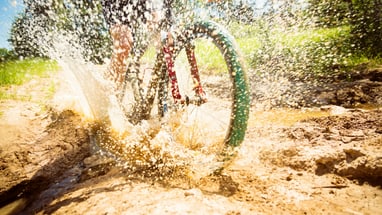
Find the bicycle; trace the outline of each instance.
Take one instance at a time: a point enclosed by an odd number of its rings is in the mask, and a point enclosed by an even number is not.
[[[136,124],[149,119],[156,115],[168,125],[167,129],[171,130],[175,138],[193,150],[212,151],[220,156],[223,161],[232,154],[232,150],[241,144],[244,139],[249,115],[250,98],[248,84],[244,68],[236,46],[234,40],[226,30],[213,21],[198,20],[190,24],[174,27],[178,30],[172,33],[173,46],[169,48],[167,41],[169,37],[163,37],[161,44],[156,52],[155,63],[151,68],[145,60],[148,52],[153,49],[148,42],[135,41],[130,57],[131,61],[129,68],[126,73],[124,89],[119,98],[127,117],[131,123]],[[222,68],[227,72],[205,71],[197,58],[199,50],[207,45],[219,51],[220,59],[227,65]],[[159,29],[167,32],[175,24],[169,22],[168,16],[160,25]],[[184,68],[188,64],[188,68]]]

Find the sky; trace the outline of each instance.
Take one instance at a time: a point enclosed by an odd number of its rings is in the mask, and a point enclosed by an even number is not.
[[[23,7],[22,0],[0,0],[0,48],[5,48],[10,49],[11,47],[7,40],[8,40],[11,26],[14,19],[17,14],[22,11]]]

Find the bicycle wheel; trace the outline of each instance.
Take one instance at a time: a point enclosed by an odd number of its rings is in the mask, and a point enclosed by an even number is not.
[[[244,138],[249,115],[250,95],[246,75],[243,66],[233,39],[225,30],[215,23],[210,21],[197,22],[187,27],[176,37],[174,56],[176,56],[174,62],[174,69],[176,73],[176,87],[181,97],[181,101],[174,105],[169,105],[169,107],[176,107],[169,111],[169,122],[172,132],[177,140],[191,148],[210,153],[218,153],[227,148],[233,148],[240,145]],[[171,97],[174,86],[171,86],[168,97]],[[170,76],[170,82],[175,78]]]
[[[128,71],[127,75],[128,83],[121,99],[121,104],[129,120],[135,124],[126,133],[118,134],[117,138],[101,129],[95,134],[100,146],[125,161],[134,169],[152,170],[156,169],[162,174],[167,167],[170,175],[179,168],[183,174],[198,178],[221,169],[233,156],[236,150],[230,150],[240,145],[244,138],[249,114],[249,89],[244,69],[232,38],[214,22],[197,22],[184,29],[176,38],[173,58],[175,75],[170,76],[165,51],[158,51],[157,46],[151,44],[132,62],[139,68]],[[180,95],[173,95],[176,87]],[[195,59],[188,56],[195,54]],[[199,68],[197,73],[195,67]],[[173,82],[176,76],[177,81]]]

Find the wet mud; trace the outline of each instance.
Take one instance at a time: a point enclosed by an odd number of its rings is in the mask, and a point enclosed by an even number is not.
[[[311,104],[309,108],[298,108],[293,120],[273,120],[272,116],[267,117],[268,110],[257,110],[254,103],[246,139],[231,163],[218,171],[199,178],[191,177],[180,167],[169,169],[133,168],[98,148],[94,142],[94,126],[73,110],[57,109],[31,101],[1,101],[2,112],[0,151],[0,214],[259,214],[379,214],[382,209],[382,112],[379,101],[381,80],[373,73],[366,73],[332,91],[330,83],[326,88],[325,94],[335,95],[336,101],[318,105]],[[344,93],[344,99],[340,99],[343,91],[361,89],[366,102],[359,103],[371,105],[366,109],[362,109],[351,103],[357,97],[350,93]],[[289,109],[275,108],[279,114]],[[320,112],[320,114],[304,114],[312,110]],[[374,90],[364,91],[365,87],[357,88],[359,84]],[[260,124],[257,119],[265,116]],[[324,95],[318,88],[315,92]],[[319,94],[311,94],[312,99]],[[324,101],[331,101],[330,97]]]

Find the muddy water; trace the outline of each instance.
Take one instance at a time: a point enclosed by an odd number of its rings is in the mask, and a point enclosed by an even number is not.
[[[128,122],[116,101],[115,92],[110,81],[105,80],[101,74],[107,68],[81,64],[76,64],[72,61],[68,64],[64,62],[64,72],[68,73],[65,77],[74,94],[72,104],[81,104],[79,111],[94,124],[92,128],[94,141],[102,149],[115,155],[120,159],[136,168],[160,169],[164,172],[176,169],[180,166],[188,168],[182,170],[187,177],[198,179],[210,174],[221,167],[220,157],[215,156],[222,150],[222,139],[228,122],[222,122],[225,127],[219,124],[224,118],[229,119],[229,113],[223,111],[230,106],[229,102],[216,98],[210,98],[208,104],[202,106],[208,110],[199,110],[203,108],[190,108],[174,113],[170,113],[164,121],[155,117],[138,125],[133,125]],[[283,108],[268,110],[252,109],[248,127],[254,128],[274,126],[287,127],[299,121],[307,119],[340,114],[344,112],[343,108],[332,106],[304,109],[293,109]],[[217,115],[211,116],[210,112]],[[65,91],[65,97],[69,92]],[[216,110],[217,106],[222,110]]]
[[[300,109],[284,108],[280,108],[269,110],[252,110],[250,119],[249,120],[249,126],[252,127],[264,126],[272,124],[282,126],[290,126],[299,121],[318,117],[322,117],[331,115],[336,114],[340,114],[340,112],[336,113],[332,111],[330,107],[326,108],[318,108]]]
[[[198,178],[209,174],[218,168],[220,164],[219,159],[216,155],[222,150],[225,133],[229,123],[231,102],[210,96],[208,102],[200,107],[193,105],[189,105],[174,113],[170,112],[164,119],[160,119],[154,115],[150,120],[146,120],[138,125],[131,124],[126,118],[116,98],[116,93],[112,83],[104,78],[102,74],[107,68],[77,63],[73,61],[66,61],[61,63],[64,70],[67,86],[71,88],[72,102],[63,102],[62,96],[68,98],[70,93],[66,90],[58,94],[57,99],[62,108],[76,109],[92,124],[93,136],[95,141],[100,147],[133,165],[148,168],[171,168],[175,166],[188,166],[188,174]],[[71,107],[72,103],[78,107]],[[64,105],[70,104],[68,108]]]

